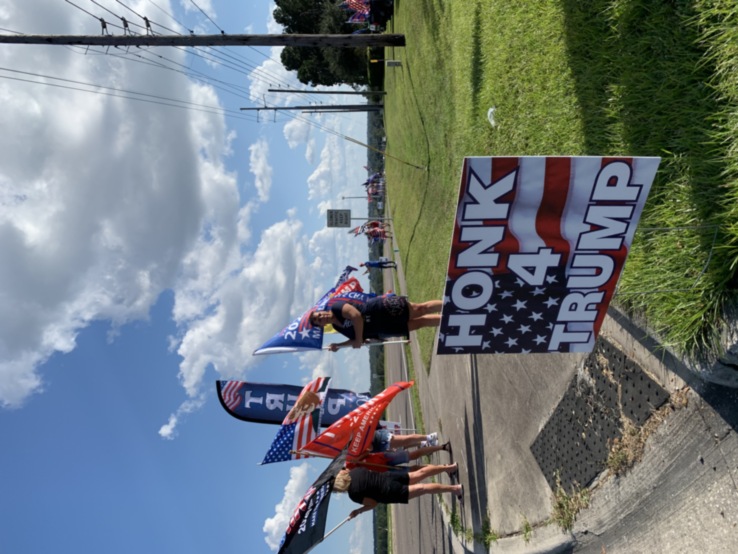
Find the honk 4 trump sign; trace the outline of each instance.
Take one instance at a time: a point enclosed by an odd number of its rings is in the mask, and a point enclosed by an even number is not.
[[[591,352],[612,297],[661,158],[551,157],[470,157],[464,162],[445,291],[438,346],[438,354],[473,353]]]

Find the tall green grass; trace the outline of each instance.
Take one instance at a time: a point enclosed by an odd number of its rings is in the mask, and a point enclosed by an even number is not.
[[[656,155],[663,159],[615,299],[621,307],[644,319],[663,341],[683,353],[718,349],[718,333],[727,305],[735,303],[738,256],[738,5],[736,0],[540,0],[471,0],[463,2],[396,0],[393,32],[406,34],[407,47],[387,50],[386,58],[402,60],[402,67],[387,68],[385,121],[390,155],[429,169],[425,172],[388,157],[386,169],[395,230],[401,246],[411,299],[438,298],[442,292],[462,161],[465,155]],[[428,357],[433,334],[420,337]],[[496,107],[494,128],[486,119],[487,109]]]

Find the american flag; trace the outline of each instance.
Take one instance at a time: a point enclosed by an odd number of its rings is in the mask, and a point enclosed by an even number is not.
[[[660,160],[656,158],[551,157],[485,157],[465,158],[448,271],[438,346],[438,354],[467,353],[519,353],[561,351],[567,352],[591,350],[613,294]]]
[[[244,386],[244,382],[234,381],[225,381],[220,393],[222,399],[227,408],[232,411],[236,410],[238,408],[240,401],[240,389]]]
[[[303,389],[295,403],[298,407],[307,397],[308,393],[315,393],[312,398],[318,397],[320,401],[320,406],[307,413],[299,416],[297,420],[293,421],[289,419],[289,415],[284,421],[262,463],[263,464],[299,459],[306,456],[294,453],[301,451],[305,445],[315,439],[320,428],[320,421],[323,413],[324,401],[330,378],[326,377],[319,377],[309,383]]]
[[[342,4],[347,8],[355,11],[360,13],[364,13],[368,14],[370,9],[369,6],[369,2],[364,0],[345,0]]]

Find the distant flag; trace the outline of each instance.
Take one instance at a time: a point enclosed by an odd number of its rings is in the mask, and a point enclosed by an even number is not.
[[[369,19],[369,14],[367,13],[357,13],[359,12],[352,14],[349,18],[347,22],[350,23],[364,23],[368,21]]]
[[[324,402],[330,378],[324,377],[319,377],[304,387],[293,407],[285,418],[279,431],[264,459],[262,464],[299,459],[303,457],[299,454],[293,453],[302,449],[304,445],[310,442],[317,436],[324,407]]]
[[[334,288],[338,287],[342,284],[349,279],[350,275],[353,271],[357,271],[357,268],[348,265],[339,276],[335,285],[334,284]]]
[[[333,457],[339,454],[348,443],[348,455],[352,457],[358,456],[368,449],[372,442],[375,430],[382,414],[391,401],[398,393],[411,387],[415,382],[410,382],[398,382],[388,387],[369,401],[351,412],[329,427],[310,443],[304,446],[302,450],[306,453],[311,453],[323,456]]]
[[[356,12],[369,14],[370,10],[370,5],[368,1],[362,0],[346,0],[338,5],[342,8],[355,11]]]
[[[344,451],[338,454],[303,496],[289,521],[287,529],[283,537],[278,554],[304,554],[323,540],[324,536],[329,502],[336,476],[345,465],[347,453],[345,448]]]
[[[581,352],[591,351],[617,284],[660,161],[651,157],[471,157],[464,160],[437,350],[439,354]]]
[[[250,382],[220,380],[216,382],[217,395],[225,411],[235,418],[248,422],[280,425],[294,405],[303,388],[297,385],[256,383]],[[329,387],[326,394],[321,422],[321,426],[327,427],[360,405],[370,400],[371,396],[368,392],[358,393],[348,390]]]

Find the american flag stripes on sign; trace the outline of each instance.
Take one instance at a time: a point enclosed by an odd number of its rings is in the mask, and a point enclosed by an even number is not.
[[[239,393],[244,384],[243,382],[235,381],[225,381],[223,386],[219,391],[220,396],[224,404],[229,410],[233,411],[237,409],[240,403],[240,395]]]
[[[324,401],[330,378],[321,377],[314,380],[304,387],[292,409],[288,414],[264,459],[262,464],[299,459],[305,457],[299,454],[293,453],[302,450],[304,446],[314,440],[318,434],[324,405]]]
[[[438,354],[475,353],[590,352],[599,331],[622,269],[660,160],[655,158],[552,157],[482,157],[465,159],[463,170],[447,277],[438,345]]]

